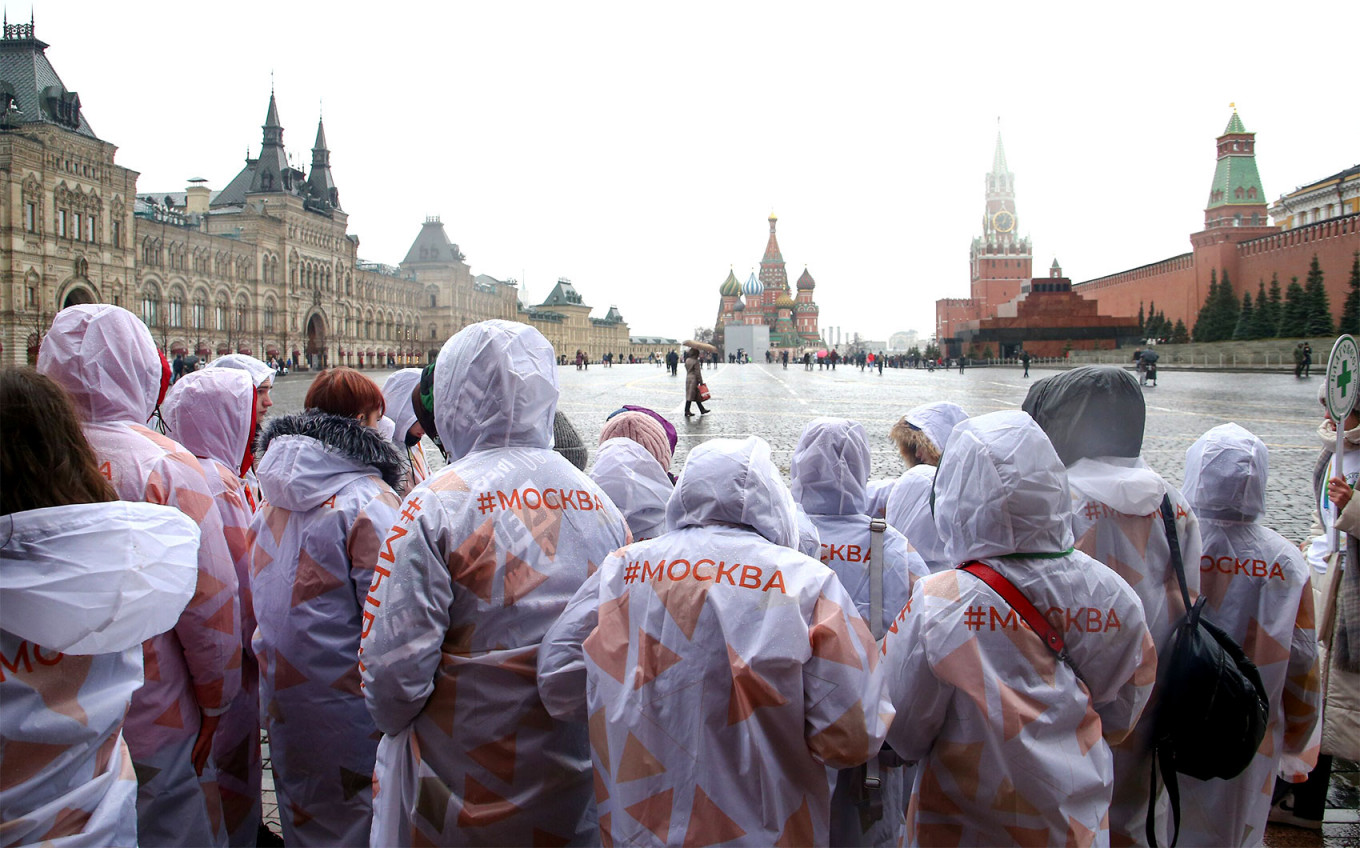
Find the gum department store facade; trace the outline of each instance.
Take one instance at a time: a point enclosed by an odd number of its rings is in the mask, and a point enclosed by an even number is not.
[[[483,319],[500,318],[533,324],[567,358],[582,349],[595,360],[606,353],[645,355],[675,347],[671,339],[630,339],[628,326],[614,306],[598,319],[569,281],[561,279],[542,304],[526,307],[519,302],[517,283],[474,274],[436,216],[427,219],[398,267],[360,260],[331,172],[324,128],[319,120],[309,174],[289,165],[275,99],[271,92],[260,152],[219,192],[196,180],[182,193],[137,193],[137,173],[114,162],[116,147],[98,138],[82,114],[79,96],[64,87],[29,24],[5,24],[0,54],[0,364],[31,363],[57,309],[92,301],[120,305],[141,317],[166,355],[181,353],[214,356],[234,351],[293,360],[299,365],[374,367],[424,363],[457,329]]]

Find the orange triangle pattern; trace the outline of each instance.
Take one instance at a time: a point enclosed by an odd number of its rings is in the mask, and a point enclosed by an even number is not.
[[[427,776],[420,779],[415,808],[416,814],[438,832],[442,833],[448,806],[452,793],[440,778]],[[412,827],[413,835],[417,829]]]
[[[20,670],[15,674],[36,691],[48,710],[68,717],[88,727],[88,717],[79,702],[79,691],[86,681],[93,662],[93,657],[88,655],[61,655],[61,673],[57,675],[45,674],[18,663]]]
[[[496,568],[495,530],[492,517],[488,519],[464,540],[448,557],[448,566],[454,581],[473,593],[484,602],[490,602]]]
[[[706,846],[734,840],[746,835],[746,831],[742,828],[715,803],[708,796],[701,787],[696,786],[691,806],[689,821],[682,848],[702,848]]]
[[[1155,514],[1144,516],[1127,515],[1122,513],[1114,513],[1113,520],[1115,524],[1138,553],[1139,557],[1145,559],[1147,550],[1154,526],[1160,527],[1160,516]],[[1154,525],[1154,518],[1158,519],[1156,525]]]
[[[80,809],[67,807],[62,809],[56,814],[52,827],[35,841],[44,843],[64,837],[81,834],[93,813]]]
[[[1125,562],[1111,551],[1105,555],[1104,561],[1107,566],[1113,570],[1131,587],[1135,587],[1145,578],[1141,571]]]
[[[780,835],[774,844],[776,848],[801,848],[815,844],[815,834],[808,801],[804,795],[801,805],[786,820]]]
[[[626,812],[655,835],[660,842],[668,843],[669,830],[672,811],[674,789],[666,790],[626,807]]]
[[[562,510],[553,510],[544,508],[534,509],[524,507],[513,511],[529,531],[533,539],[550,562],[554,560],[556,554],[562,519]]]
[[[1005,742],[1011,740],[1022,731],[1024,727],[1036,720],[1047,710],[1048,705],[1043,702],[1005,684],[998,682],[1003,721],[1004,735]]]
[[[618,682],[623,684],[627,669],[627,659],[629,647],[629,615],[628,611],[630,594],[626,592],[617,598],[601,603],[598,609],[596,629],[584,640],[583,649],[600,669]]]
[[[939,741],[937,745],[937,757],[941,767],[950,774],[960,792],[969,798],[976,798],[979,784],[979,770],[984,743],[962,743]]]
[[[863,666],[856,652],[843,610],[840,605],[821,595],[815,603],[809,637],[813,656],[839,663],[861,670]]]
[[[282,508],[267,504],[264,508],[264,516],[265,524],[271,532],[277,547],[281,542],[289,521],[290,513]]]
[[[175,505],[182,512],[190,517],[197,523],[201,524],[204,518],[215,505],[212,496],[206,493],[183,487],[176,487],[174,491],[176,501]]]
[[[194,595],[189,605],[191,607],[196,607],[213,598],[219,593],[228,588],[227,584],[210,573],[200,569],[198,573]]]
[[[614,842],[612,831],[611,813],[604,813],[599,816],[598,825],[602,848],[613,848]]]
[[[640,627],[638,633],[638,664],[635,670],[633,689],[638,689],[650,682],[662,673],[679,662],[682,658]]]
[[[1027,816],[1040,816],[1042,812],[1017,791],[1009,778],[1003,778],[992,804],[991,809],[1011,817],[1018,815]]]
[[[201,708],[206,709],[214,709],[228,706],[223,701],[224,682],[223,678],[219,678],[194,685],[195,695]],[[235,652],[239,657],[239,647]]]
[[[445,491],[458,492],[469,491],[469,486],[456,472],[446,467],[429,483],[427,488],[432,491],[439,492]]]
[[[1102,723],[1099,716],[1088,701],[1085,714],[1077,729],[1076,733],[1081,753],[1085,755],[1100,741],[1102,734]]]
[[[1245,637],[1242,644],[1243,649],[1258,668],[1289,660],[1289,648],[1278,641],[1264,628],[1256,618],[1252,616],[1249,620]]]
[[[504,584],[504,606],[511,606],[550,578],[546,575],[532,568],[528,563],[511,553],[507,552],[506,557]]]
[[[274,690],[279,691],[308,682],[309,678],[292,664],[280,653],[275,650],[274,655]]]
[[[144,680],[149,681],[160,681],[159,664],[157,649],[157,636],[143,642]]]
[[[727,718],[727,725],[731,726],[747,719],[757,708],[782,706],[788,703],[787,699],[767,681],[754,671],[729,644],[727,648],[731,673],[731,688]]]
[[[913,844],[936,846],[943,848],[961,845],[962,836],[962,824],[939,822],[918,822],[917,827],[916,838]]]
[[[457,823],[459,827],[484,827],[504,820],[520,812],[520,808],[506,798],[492,791],[469,775],[465,777],[465,783],[463,797],[463,806],[459,813]]]
[[[930,813],[944,816],[963,816],[963,810],[947,793],[940,782],[937,771],[933,764],[928,764],[923,767],[920,781],[919,804],[922,812]]]
[[[984,673],[977,637],[969,636],[962,644],[940,660],[933,669],[936,676],[960,689],[972,699],[981,718],[985,719],[988,714],[986,695],[986,683],[987,677]]]
[[[421,713],[422,717],[428,720],[446,735],[451,737],[455,722],[455,713],[457,678],[450,674],[440,674],[435,679],[434,688]]]
[[[325,569],[304,550],[298,550],[298,569],[292,577],[292,600],[288,606],[295,607],[343,586],[347,586],[347,580],[342,580]]]
[[[161,713],[152,723],[156,725],[178,729],[184,729],[184,724],[178,702],[172,704]]]
[[[923,591],[926,596],[935,597],[947,601],[957,601],[960,595],[957,572],[951,568],[950,570],[931,575],[925,579],[925,587]]]
[[[604,707],[589,716],[588,721],[588,733],[596,764],[607,774],[612,774],[612,769],[607,732],[607,722]]]
[[[0,737],[0,749],[4,754],[4,769],[0,769],[0,790],[6,790],[24,783],[38,775],[51,763],[70,749],[70,745],[31,742]]]
[[[665,767],[637,738],[633,733],[629,732],[627,736],[618,770],[617,783],[624,783],[664,773]]]
[[[351,800],[362,791],[371,789],[373,782],[372,773],[357,772],[340,766],[338,772],[343,798],[347,801]]]
[[[239,633],[240,622],[234,604],[228,602],[222,604],[217,610],[203,622],[203,627],[233,636]]]
[[[605,802],[610,796],[606,785],[599,769],[592,769],[593,776],[594,796],[597,807]]]
[[[1053,652],[1047,648],[1037,635],[1027,627],[1021,626],[1014,630],[1004,626],[1002,631],[1021,655],[1025,658],[1038,677],[1051,686],[1056,682],[1057,659]]]
[[[825,760],[852,760],[861,761],[867,758],[868,752],[865,747],[868,734],[865,715],[861,701],[857,701],[831,724],[808,739],[808,748]]]
[[[257,542],[252,549],[251,560],[251,576],[258,576],[263,569],[269,566],[272,562],[272,558],[268,552],[260,545]]]
[[[654,584],[653,589],[672,619],[688,639],[692,639],[700,615],[705,605],[710,584],[706,582],[687,581],[675,582],[666,582]]]
[[[473,748],[467,751],[468,757],[485,768],[499,779],[508,784],[513,782],[516,763],[516,734],[513,732],[503,737]]]
[[[361,675],[356,663],[348,668],[345,673],[330,684],[330,688],[358,697],[363,698],[363,692],[361,686]]]
[[[1048,848],[1050,834],[1048,829],[1043,827],[1037,828],[1026,828],[1014,825],[1007,825],[1004,829],[1010,834],[1016,845],[1022,848]]]

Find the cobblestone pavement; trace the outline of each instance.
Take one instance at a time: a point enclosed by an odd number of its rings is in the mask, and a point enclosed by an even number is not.
[[[713,396],[710,415],[683,419],[683,373],[673,378],[663,368],[647,365],[594,366],[581,372],[569,365],[558,371],[562,394],[559,405],[593,451],[606,416],[627,402],[650,407],[671,418],[679,434],[674,470],[678,472],[688,451],[706,439],[758,435],[770,442],[776,462],[787,476],[792,451],[806,423],[817,416],[848,417],[863,424],[871,440],[874,479],[893,479],[905,469],[887,434],[893,424],[911,407],[936,400],[955,401],[971,414],[1019,408],[1032,381],[1057,372],[1032,368],[1029,380],[1017,368],[975,368],[964,372],[886,369],[883,374],[842,365],[835,371],[804,371],[801,365],[722,365],[704,372]],[[1321,379],[1297,380],[1292,375],[1178,372],[1163,374],[1159,386],[1144,389],[1149,409],[1143,455],[1155,470],[1177,485],[1183,480],[1185,450],[1207,429],[1232,420],[1255,433],[1267,444],[1270,454],[1267,524],[1297,542],[1307,535],[1314,510],[1309,480],[1320,443],[1315,433],[1322,416],[1315,396]],[[300,410],[311,375],[291,375],[281,379],[274,392],[276,413]],[[380,382],[388,372],[365,372]],[[437,451],[426,452],[437,463]]]
[[[912,406],[937,400],[955,401],[971,414],[1019,408],[1032,381],[1058,372],[1033,367],[1027,380],[1019,368],[978,368],[965,371],[885,370],[883,374],[842,365],[835,371],[805,371],[801,365],[720,365],[704,372],[713,396],[710,415],[683,418],[684,371],[673,378],[664,368],[648,365],[595,366],[580,372],[570,365],[559,369],[560,410],[567,415],[593,452],[606,416],[626,403],[647,406],[669,417],[680,434],[673,469],[678,473],[689,450],[707,439],[758,435],[769,441],[776,462],[787,477],[792,451],[806,423],[817,416],[847,417],[863,424],[871,439],[874,479],[893,479],[904,470],[900,459],[887,434],[893,424]],[[1143,456],[1156,471],[1177,485],[1183,480],[1185,451],[1206,429],[1234,421],[1258,435],[1269,447],[1271,476],[1268,487],[1267,524],[1295,542],[1307,537],[1314,510],[1309,478],[1321,443],[1315,433],[1321,417],[1317,394],[1320,378],[1297,380],[1292,375],[1163,371],[1159,386],[1145,388],[1148,410]],[[1360,844],[1360,816],[1355,813],[1357,775],[1353,764],[1338,764],[1324,833],[1272,825],[1266,835],[1267,846]],[[274,415],[300,410],[312,376],[298,373],[276,381]],[[266,798],[271,826],[278,828],[273,797]],[[442,464],[436,450],[426,447],[433,466]],[[391,372],[365,372],[379,383]]]

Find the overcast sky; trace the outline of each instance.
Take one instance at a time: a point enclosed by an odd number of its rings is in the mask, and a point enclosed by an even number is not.
[[[635,334],[683,336],[715,319],[719,286],[732,266],[743,280],[761,260],[772,209],[791,284],[806,265],[816,279],[822,322],[879,339],[904,328],[933,332],[935,298],[968,296],[968,244],[979,232],[999,118],[1017,194],[1018,229],[1033,239],[1035,273],[1043,274],[1055,256],[1075,282],[1184,253],[1202,223],[1219,135],[1236,104],[1247,129],[1258,133],[1258,163],[1269,199],[1360,162],[1360,126],[1353,57],[1358,3],[950,3],[555,3],[143,2],[35,0],[37,33],[67,87],[80,93],[84,113],[99,136],[119,146],[117,162],[140,172],[139,192],[180,191],[193,176],[220,190],[259,149],[272,72],[288,151],[307,169],[321,105],[341,199],[364,259],[398,263],[427,215],[439,215],[475,272],[521,280],[538,303],[560,275],[570,278],[599,315],[617,304]],[[11,22],[28,14],[26,5],[8,7]]]

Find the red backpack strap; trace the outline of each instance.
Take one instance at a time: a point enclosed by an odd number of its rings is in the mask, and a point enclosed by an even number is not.
[[[966,571],[984,582],[1006,601],[1029,627],[1054,654],[1080,676],[1067,653],[1064,640],[1060,632],[1008,579],[991,567],[979,561],[971,561],[958,566],[959,570]]]

